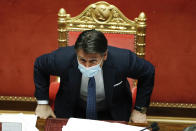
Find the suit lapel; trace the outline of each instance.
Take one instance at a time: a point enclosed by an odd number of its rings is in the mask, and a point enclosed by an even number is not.
[[[110,55],[108,51],[108,57],[106,61],[104,62],[103,69],[103,74],[104,84],[105,92],[106,100],[110,105],[112,102],[113,86],[115,83],[115,70],[112,63],[110,59]]]
[[[78,68],[78,64],[76,56],[75,56],[73,60],[73,65],[69,70],[70,87],[72,95],[71,97],[73,98],[73,102],[74,101],[80,98],[79,96],[80,96],[81,79],[81,77],[82,75]]]

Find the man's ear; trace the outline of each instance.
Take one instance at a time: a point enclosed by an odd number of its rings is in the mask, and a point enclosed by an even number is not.
[[[108,50],[106,50],[104,54],[104,59],[103,57],[104,61],[107,59],[108,54]]]

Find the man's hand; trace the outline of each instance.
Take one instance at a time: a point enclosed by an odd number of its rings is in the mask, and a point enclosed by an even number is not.
[[[130,121],[136,123],[147,123],[146,114],[140,112],[136,110],[133,110],[131,114]]]
[[[53,111],[49,105],[47,104],[39,104],[41,105],[38,104],[35,111],[35,114],[39,117],[43,119],[46,119],[51,116],[51,117],[56,118],[56,117]]]

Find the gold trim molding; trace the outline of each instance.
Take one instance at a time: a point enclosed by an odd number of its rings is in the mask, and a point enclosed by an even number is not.
[[[171,103],[157,102],[151,102],[150,105],[150,107],[161,107],[176,108],[183,108],[196,109],[196,104],[182,103]]]
[[[147,116],[147,121],[150,122],[154,122],[155,121],[161,123],[167,123],[182,124],[196,124],[196,118],[184,117],[170,117],[156,116]]]
[[[0,101],[15,101],[28,102],[36,102],[36,98],[35,97],[31,97],[17,96],[0,96]]]
[[[27,114],[35,114],[35,111],[30,111],[18,110],[20,111],[12,110],[0,110],[0,114],[16,114],[20,113]]]

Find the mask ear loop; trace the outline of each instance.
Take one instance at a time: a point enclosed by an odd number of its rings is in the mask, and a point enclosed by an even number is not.
[[[102,66],[99,65],[101,65],[101,61],[102,63],[104,58],[103,57],[100,61],[100,63],[98,64],[102,70]]]

